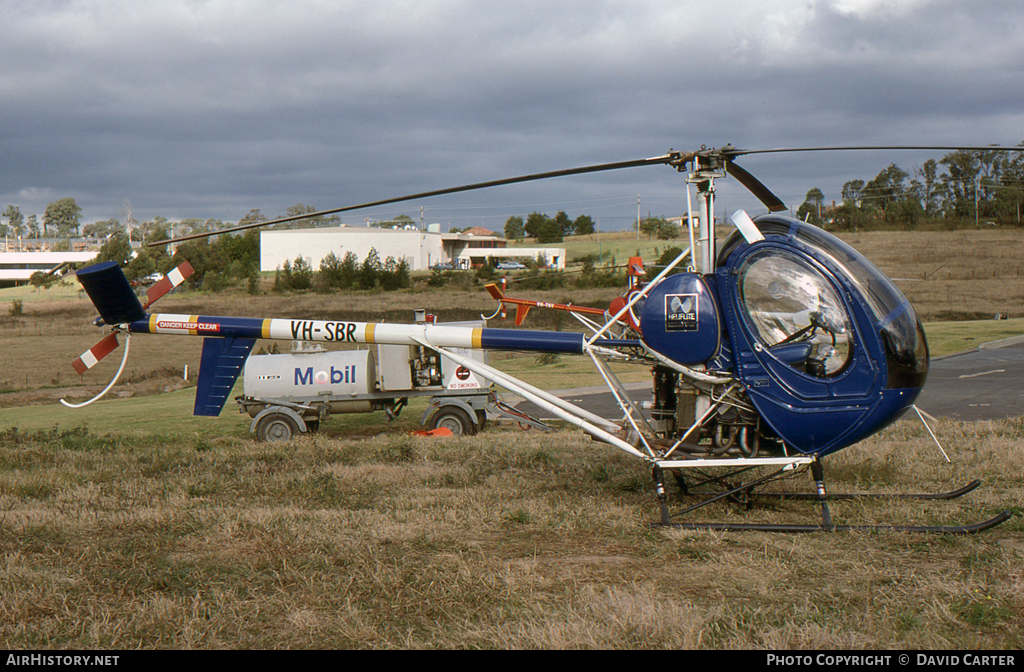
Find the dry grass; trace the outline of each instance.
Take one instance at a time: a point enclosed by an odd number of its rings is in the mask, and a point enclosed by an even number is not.
[[[981,230],[905,232],[870,232],[840,235],[870,259],[892,278],[898,278],[897,285],[905,291],[924,321],[990,317],[997,313],[1024,318],[1024,230],[987,227]]]
[[[968,538],[880,532],[802,535],[657,531],[647,525],[657,512],[651,486],[642,466],[572,431],[548,435],[499,432],[446,441],[399,436],[347,441],[316,436],[273,447],[230,438],[198,443],[56,431],[28,435],[7,431],[0,465],[0,645],[6,648],[882,648],[1020,648],[1024,613],[1022,521],[1017,517],[998,530]],[[954,468],[943,464],[924,432],[912,423],[898,425],[865,445],[838,455],[828,466],[833,490],[942,488],[977,475],[988,485],[962,501],[937,504],[836,504],[832,510],[841,521],[974,519],[1021,501],[1022,427],[1018,422],[966,424],[944,423],[937,429],[957,459]],[[788,502],[744,512],[729,505],[714,507],[707,516],[778,521],[814,520],[814,505]]]

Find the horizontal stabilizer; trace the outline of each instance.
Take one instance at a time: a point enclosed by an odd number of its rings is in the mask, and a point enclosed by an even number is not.
[[[223,408],[256,340],[256,339],[236,337],[216,338],[209,337],[204,338],[199,377],[194,406],[194,416],[218,416]]]

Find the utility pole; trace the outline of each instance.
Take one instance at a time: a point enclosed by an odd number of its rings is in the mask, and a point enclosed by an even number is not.
[[[976,179],[975,188],[975,218],[976,230],[979,226],[979,197],[981,177],[980,178],[980,174]]]
[[[640,194],[638,194],[637,203],[637,233],[638,255],[639,253],[640,231],[640,204],[641,206]]]

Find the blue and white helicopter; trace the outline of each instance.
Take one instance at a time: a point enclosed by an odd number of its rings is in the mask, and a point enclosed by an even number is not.
[[[204,337],[194,413],[218,416],[257,338],[270,339],[423,346],[520,396],[595,438],[631,455],[651,469],[660,506],[660,525],[698,529],[796,531],[879,529],[973,534],[1009,519],[1009,511],[970,526],[835,525],[828,506],[830,499],[871,495],[830,495],[825,487],[822,459],[869,437],[913,409],[929,370],[928,348],[922,325],[906,297],[878,268],[845,242],[813,225],[779,214],[787,208],[766,186],[734,162],[744,154],[809,150],[741,150],[728,145],[722,148],[668,153],[657,157],[534,174],[438,190],[225,229],[221,233],[393,203],[535,180],[653,165],[667,165],[686,173],[690,246],[649,282],[634,287],[602,323],[584,319],[588,332],[559,332],[421,324],[371,323],[148,313],[149,305],[184,278],[178,269],[151,290],[148,303],[142,306],[117,265],[109,262],[80,270],[77,275],[111,334],[76,362],[79,371],[93,365],[117,345],[117,334],[172,334]],[[606,419],[460,352],[467,348],[579,354],[590,357],[623,410],[620,421]],[[809,467],[816,490],[803,496],[821,504],[821,522],[809,525],[673,522],[675,518],[722,498],[747,498],[768,483]],[[753,218],[740,210],[731,217],[736,230],[719,244],[714,227],[715,180],[733,176],[763,202],[769,213]],[[607,364],[613,360],[637,363],[652,370],[652,401],[643,408],[634,402]],[[718,485],[720,490],[676,514],[669,513],[664,474],[672,473],[685,492],[696,486]],[[977,480],[957,491],[901,497],[950,500],[978,486]],[[995,147],[868,147],[815,149],[943,149],[992,151]],[[152,244],[158,245],[216,234],[198,234]],[[742,483],[735,479],[745,473],[764,474]],[[693,208],[689,184],[696,187],[697,207]]]

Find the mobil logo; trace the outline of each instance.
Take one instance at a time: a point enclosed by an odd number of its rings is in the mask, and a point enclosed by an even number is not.
[[[332,366],[327,370],[314,371],[314,367],[294,367],[294,386],[338,384],[351,384],[357,382],[356,365],[348,365],[338,368]]]

